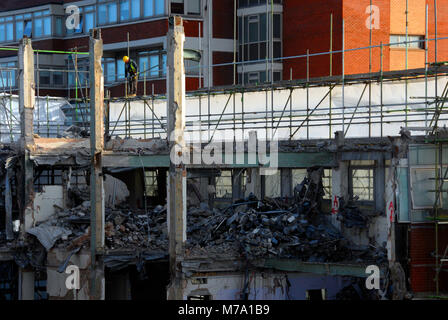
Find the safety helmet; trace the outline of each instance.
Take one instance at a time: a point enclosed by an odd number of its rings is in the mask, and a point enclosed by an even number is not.
[[[124,56],[123,59],[124,62],[127,63],[129,62],[129,57],[128,56]]]

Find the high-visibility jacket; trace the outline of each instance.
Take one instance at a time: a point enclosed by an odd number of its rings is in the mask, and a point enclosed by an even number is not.
[[[130,76],[134,76],[136,75],[138,70],[136,62],[134,60],[130,59],[128,63],[125,64],[125,76],[127,79],[128,75]]]

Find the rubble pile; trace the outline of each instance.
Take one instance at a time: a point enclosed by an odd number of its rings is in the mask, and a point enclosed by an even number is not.
[[[310,262],[377,261],[382,262],[386,260],[386,251],[384,247],[364,246],[356,246],[351,243],[334,227],[320,210],[319,204],[323,194],[321,168],[309,168],[307,177],[294,189],[294,198],[287,201],[267,198],[259,200],[252,193],[245,199],[236,201],[225,209],[210,208],[205,202],[198,206],[188,208],[187,217],[187,256],[218,253],[249,258],[265,258],[269,257],[292,258]],[[167,214],[166,206],[157,206],[146,211],[121,205],[113,209],[106,207],[105,228],[105,244],[107,249],[133,249],[140,248],[152,251],[168,251]],[[72,196],[82,203],[71,209],[62,210],[50,220],[30,230],[29,233],[35,235],[48,251],[53,246],[73,249],[90,243],[90,204],[87,191],[76,190]],[[363,228],[367,227],[368,220],[355,206],[342,205],[339,218],[346,225]]]
[[[221,211],[202,208],[190,210],[188,216],[188,240],[190,247],[197,245],[204,247],[225,246],[227,250],[232,247],[232,243],[236,243],[242,254],[249,257],[270,257],[298,258],[304,261],[339,261],[345,259],[349,254],[349,250],[344,246],[345,241],[339,232],[322,217],[308,217],[302,214],[295,213],[289,209],[273,208],[269,201],[251,201],[241,203],[236,203],[226,210]]]

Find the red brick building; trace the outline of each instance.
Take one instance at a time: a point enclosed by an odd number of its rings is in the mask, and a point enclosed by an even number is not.
[[[283,57],[302,55],[306,55],[308,49],[310,54],[333,51],[341,51],[343,44],[342,38],[344,21],[345,44],[345,50],[367,47],[371,45],[376,46],[384,45],[381,58],[381,47],[369,49],[350,51],[345,53],[345,74],[354,74],[380,71],[381,63],[384,71],[406,69],[406,49],[404,44],[387,46],[388,43],[404,42],[406,38],[406,0],[359,0],[355,1],[325,0],[308,1],[304,0],[285,0],[283,7]],[[408,0],[408,28],[407,32],[409,41],[422,41],[409,43],[407,65],[409,69],[425,67],[425,33],[429,39],[435,39],[435,26],[434,1],[416,0]],[[334,75],[342,74],[342,53],[333,53],[332,58],[332,67],[330,71],[330,55],[314,56],[309,57],[309,73],[310,77]],[[307,77],[306,58],[284,60],[283,67],[283,79],[289,79],[291,74],[294,79]],[[437,3],[437,38],[448,37],[448,1],[440,0]],[[448,40],[438,40],[438,48],[437,61],[448,61]],[[427,46],[428,62],[435,62],[435,41],[429,41]],[[426,15],[426,5],[428,5],[428,27],[427,32],[425,27]],[[372,12],[372,29],[368,28],[370,24],[370,12]]]

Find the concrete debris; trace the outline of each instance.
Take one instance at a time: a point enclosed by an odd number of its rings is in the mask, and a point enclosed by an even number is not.
[[[251,193],[247,198],[238,200],[224,209],[210,208],[204,201],[197,206],[187,208],[187,256],[219,254],[250,259],[271,257],[290,258],[311,262],[329,262],[372,261],[381,263],[387,260],[386,249],[372,246],[356,247],[339,232],[329,221],[326,214],[319,211],[323,193],[321,168],[311,168],[303,181],[295,188],[294,197],[291,201],[267,198],[260,200]],[[166,206],[149,207],[146,211],[139,209],[132,209],[125,204],[112,209],[106,207],[105,228],[105,244],[107,250],[134,250],[140,248],[146,251],[164,253],[168,251],[167,210]],[[56,238],[54,246],[70,249],[89,245],[90,235],[90,205],[88,191],[73,189],[72,196],[79,205],[70,209],[61,210],[49,221],[45,222],[45,228],[52,226],[57,230],[67,230],[71,231]],[[344,206],[341,215],[342,222],[347,225],[359,227],[367,227],[367,221],[357,207]]]
[[[26,232],[35,236],[45,248],[47,251],[50,250],[58,239],[67,240],[69,235],[72,233],[71,231],[62,227],[45,224],[42,224],[37,227],[32,228]]]
[[[340,204],[337,219],[343,223],[347,228],[355,227],[364,229],[368,227],[369,219],[368,215],[364,215],[358,207],[351,205],[345,203],[344,199],[340,198],[339,201]]]
[[[63,132],[59,137],[60,138],[85,138],[90,136],[90,133],[86,130],[78,126],[74,125],[72,125]]]

